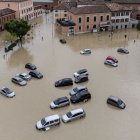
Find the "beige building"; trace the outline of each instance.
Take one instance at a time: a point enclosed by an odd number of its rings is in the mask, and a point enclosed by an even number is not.
[[[33,4],[32,0],[0,0],[0,9],[7,8],[9,8],[15,11],[16,11],[16,19],[21,19],[30,20],[34,18],[34,13]]]

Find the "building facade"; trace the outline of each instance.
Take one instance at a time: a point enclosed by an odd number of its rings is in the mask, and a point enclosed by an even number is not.
[[[13,19],[15,19],[15,14],[16,12],[15,11],[8,8],[4,9],[1,9],[0,12],[0,31],[3,31],[4,29],[4,27],[5,23]]]
[[[19,19],[30,20],[34,18],[34,13],[33,4],[32,0],[5,0],[7,1],[3,0],[0,0],[0,9],[7,8],[9,8],[15,11],[16,11],[16,19]]]

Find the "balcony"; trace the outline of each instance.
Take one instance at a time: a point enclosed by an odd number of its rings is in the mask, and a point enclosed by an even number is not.
[[[77,25],[71,20],[70,20],[62,18],[63,19],[57,19],[57,21],[56,22],[60,24],[60,25],[66,27],[73,26]]]

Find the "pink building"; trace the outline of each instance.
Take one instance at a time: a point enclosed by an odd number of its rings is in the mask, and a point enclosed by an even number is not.
[[[9,8],[15,11],[16,11],[16,19],[19,19],[30,20],[34,18],[34,13],[33,4],[32,0],[0,0],[0,9]]]
[[[111,29],[111,13],[109,9],[106,5],[77,5],[77,7],[71,7],[68,11],[68,18],[61,22],[67,23],[65,24],[68,26],[65,26],[59,22],[58,23],[58,19],[56,23],[56,28],[64,34],[73,34],[86,33],[91,32],[106,31]],[[71,22],[75,24],[72,26]]]

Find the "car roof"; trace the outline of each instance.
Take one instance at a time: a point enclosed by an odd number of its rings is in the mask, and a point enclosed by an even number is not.
[[[78,112],[82,112],[85,111],[81,108],[73,110],[69,111],[73,114],[80,113]]]
[[[87,87],[83,86],[77,86],[79,87],[74,87],[80,90],[81,89],[85,89]]]
[[[110,96],[109,99],[114,100],[115,102],[119,102],[117,101],[120,100],[119,98],[114,96]]]
[[[11,90],[10,89],[6,87],[2,87],[1,90],[7,91]]]
[[[83,72],[87,72],[87,69],[80,69],[82,70],[78,70],[77,73]]]
[[[92,51],[89,49],[83,49],[86,51]]]
[[[12,77],[17,80],[21,79],[23,79],[17,76],[14,76],[16,77]]]
[[[54,101],[58,100],[60,102],[65,100],[69,100],[68,97],[62,97],[57,99]]]
[[[61,79],[61,81],[65,80],[63,81],[70,81],[68,80],[72,81],[72,78],[65,78]]]
[[[26,76],[28,73],[20,73],[20,75]]]
[[[56,119],[60,119],[59,115],[57,114],[54,115],[45,117],[46,122],[47,121],[51,121]]]

